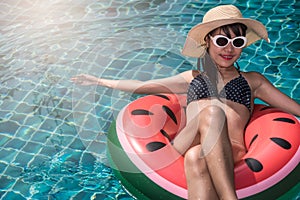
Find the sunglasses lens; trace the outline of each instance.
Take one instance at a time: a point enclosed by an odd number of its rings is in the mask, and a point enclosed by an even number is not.
[[[228,39],[224,37],[220,37],[216,40],[216,44],[220,46],[221,47],[226,46],[228,43]]]
[[[217,35],[213,37],[211,35],[210,37],[213,41],[213,43],[217,46],[221,48],[223,48],[227,46],[230,41],[234,47],[237,48],[242,48],[246,45],[247,41],[247,38],[242,36],[236,37],[232,39],[227,38],[226,36],[221,35]]]
[[[245,42],[242,38],[237,38],[233,40],[233,45],[236,47],[240,47],[244,46]]]

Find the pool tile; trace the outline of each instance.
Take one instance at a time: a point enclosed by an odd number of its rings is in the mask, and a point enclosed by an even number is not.
[[[11,191],[9,192],[8,192],[4,195],[3,195],[2,199],[5,200],[17,199],[20,200],[26,200],[26,198],[21,194],[17,192]]]
[[[69,148],[76,150],[85,150],[86,148],[86,147],[79,138],[76,138],[71,144],[70,142]]]
[[[48,162],[49,161],[49,157],[39,154],[37,155],[35,155],[31,161],[30,160],[29,167],[34,167],[43,165],[43,164]],[[42,177],[41,179],[43,180]]]
[[[26,143],[27,142],[18,138],[14,138],[12,139],[8,142],[6,144],[4,147],[7,148],[18,149],[22,149],[22,148]]]
[[[15,179],[10,177],[6,175],[2,175],[1,177],[0,175],[0,187],[3,191],[3,189],[8,189],[12,187],[15,182]]]
[[[195,60],[183,57],[180,53],[186,34],[190,28],[201,21],[206,10],[214,6],[217,2],[187,1],[178,0],[169,2],[157,0],[146,2],[133,1],[105,0],[97,2],[89,1],[31,1],[14,0],[0,3],[2,9],[10,12],[0,12],[2,36],[0,40],[0,79],[0,199],[90,199],[131,199],[114,177],[110,169],[102,164],[107,163],[106,152],[106,135],[112,120],[116,119],[117,114],[126,104],[139,96],[110,90],[99,86],[94,88],[74,85],[69,81],[70,77],[82,73],[92,74],[96,76],[115,79],[124,78],[148,79],[155,78],[163,78],[190,69],[195,69]],[[244,16],[259,19],[267,26],[271,43],[258,42],[246,48],[239,62],[242,70],[249,71],[253,70],[261,72],[283,92],[300,102],[299,64],[298,21],[299,12],[292,1],[265,1],[249,0],[237,3],[242,10]],[[222,4],[229,2],[223,1],[217,3]]]
[[[1,162],[0,163],[0,174],[2,174],[5,170],[7,167],[7,163]]]
[[[5,172],[5,175],[13,178],[17,178],[20,177],[23,171],[23,169],[24,168],[20,167],[14,165],[10,165]]]
[[[8,142],[12,139],[11,137],[0,133],[0,147],[2,147]]]
[[[36,132],[35,132],[31,139],[31,141],[44,144],[48,139],[51,135],[51,132],[47,131],[44,131],[40,130]]]
[[[26,167],[30,162],[32,160],[33,156],[32,154],[29,154],[25,152],[19,151],[12,163],[18,166]]]
[[[21,194],[23,194],[21,195],[28,198],[32,195],[30,193],[32,186],[32,184],[30,183],[26,183],[21,179],[23,178],[19,178],[19,180],[18,178],[13,188],[13,190]],[[14,198],[16,197],[11,197]]]
[[[14,158],[17,154],[17,150],[11,149],[1,149],[0,154],[0,156],[1,160],[6,162],[9,163],[13,160],[14,160]]]

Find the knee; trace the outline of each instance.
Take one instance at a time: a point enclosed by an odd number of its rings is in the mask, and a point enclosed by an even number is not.
[[[222,123],[226,121],[226,116],[224,111],[221,107],[213,105],[211,105],[206,107],[199,113],[198,118],[200,122],[200,125],[205,127],[205,125],[209,125],[213,124]]]
[[[193,147],[187,151],[184,157],[184,162],[186,173],[186,174],[190,174],[192,176],[198,176],[206,172],[207,171],[206,162],[202,155],[201,157],[200,149],[198,146],[194,146],[196,147]]]
[[[215,105],[211,105],[206,107],[200,112],[201,116],[214,117],[225,117],[225,113],[223,109],[220,107]]]

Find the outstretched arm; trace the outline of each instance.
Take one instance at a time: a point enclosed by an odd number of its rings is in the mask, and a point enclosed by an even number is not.
[[[146,81],[132,80],[114,80],[99,78],[90,75],[84,74],[79,75],[72,78],[71,77],[71,81],[78,84],[85,85],[98,85],[124,91],[136,93],[141,94],[167,93],[185,93],[187,90],[188,84],[192,78],[192,71],[187,71],[180,74],[171,77],[160,79],[150,80]]]
[[[295,101],[291,98],[283,93],[271,84],[265,77],[258,73],[254,73],[254,77],[252,78],[255,78],[257,82],[257,86],[254,91],[254,97],[256,97],[266,102],[272,106],[275,107],[279,108],[285,111],[295,115],[299,117],[300,115],[300,104]]]

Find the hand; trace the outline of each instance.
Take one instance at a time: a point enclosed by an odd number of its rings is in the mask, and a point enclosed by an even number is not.
[[[83,85],[86,86],[92,85],[96,85],[100,84],[101,81],[102,80],[94,76],[86,74],[81,74],[76,76],[75,76],[71,78],[71,81],[77,84]]]

